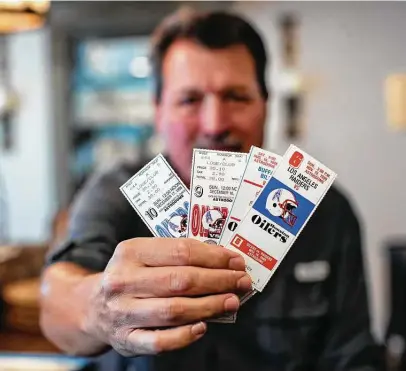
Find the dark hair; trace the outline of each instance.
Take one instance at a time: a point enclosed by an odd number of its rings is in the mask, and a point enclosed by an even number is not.
[[[206,13],[200,13],[194,12],[188,9],[184,9],[177,12],[173,15],[165,19],[157,28],[152,37],[152,52],[151,56],[155,83],[155,98],[158,103],[160,101],[163,83],[162,70],[162,66],[164,58],[168,49],[176,40],[183,39],[190,39],[206,47],[213,49],[218,49],[228,47],[233,45],[242,44],[246,46],[254,59],[255,64],[256,76],[264,100],[268,98],[268,91],[265,80],[265,73],[267,61],[267,57],[263,41],[258,33],[247,21],[236,15],[218,11]]]

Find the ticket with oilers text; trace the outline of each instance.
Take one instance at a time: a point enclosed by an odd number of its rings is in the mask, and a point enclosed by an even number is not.
[[[235,199],[225,223],[220,241],[220,245],[224,246],[228,243],[233,232],[237,229],[238,225],[252,205],[257,196],[266,183],[269,178],[273,173],[281,158],[281,156],[254,146],[252,146],[248,155],[246,167],[239,185]]]
[[[291,145],[280,162],[273,175],[268,181],[239,225],[237,230],[233,233],[226,247],[242,254],[246,262],[246,269],[252,280],[254,289],[262,291],[282,261],[285,256],[336,178],[336,173],[294,145]]]
[[[120,188],[121,191],[150,230],[155,237],[167,237],[182,238],[186,237],[190,195],[189,191],[165,159],[162,154],[159,154],[124,184]]]
[[[225,220],[228,216],[238,190],[238,187],[246,165],[247,154],[221,151],[205,150],[195,149],[193,155],[193,159],[191,179],[191,193],[189,223],[188,237],[197,239],[203,242],[217,245],[219,244]],[[209,320],[209,322],[228,323],[234,323],[236,319],[236,314],[228,316],[224,316]]]
[[[190,207],[188,230],[188,237],[210,244],[219,244],[224,224],[235,198],[240,181],[246,165],[247,154],[230,152],[198,149],[194,149],[191,178]]]

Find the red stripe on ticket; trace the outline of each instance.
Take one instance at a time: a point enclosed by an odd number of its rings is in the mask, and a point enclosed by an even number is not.
[[[252,185],[256,186],[260,188],[263,188],[263,185],[256,183],[246,179],[244,179],[244,183],[245,182]]]
[[[231,242],[231,245],[244,253],[271,271],[277,263],[277,260],[266,253],[262,250],[245,239],[241,235],[236,234]]]

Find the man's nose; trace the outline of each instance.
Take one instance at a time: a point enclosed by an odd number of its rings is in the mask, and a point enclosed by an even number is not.
[[[221,98],[215,95],[211,95],[205,99],[201,109],[200,118],[201,129],[208,135],[221,133],[229,129],[229,120],[227,111],[227,107]]]

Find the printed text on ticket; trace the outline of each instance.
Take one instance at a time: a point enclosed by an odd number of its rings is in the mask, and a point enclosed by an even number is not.
[[[215,244],[219,244],[220,239],[225,221],[228,215],[236,195],[239,183],[245,167],[247,154],[230,152],[198,149],[194,149],[191,179],[191,194],[189,220],[188,237],[193,238],[206,243]]]
[[[226,220],[222,235],[220,239],[220,245],[225,246],[229,241],[233,232],[237,229],[238,225],[241,221],[264,186],[269,178],[273,173],[281,158],[281,156],[254,146],[252,146],[247,159],[247,163],[233,204],[229,214]]]

